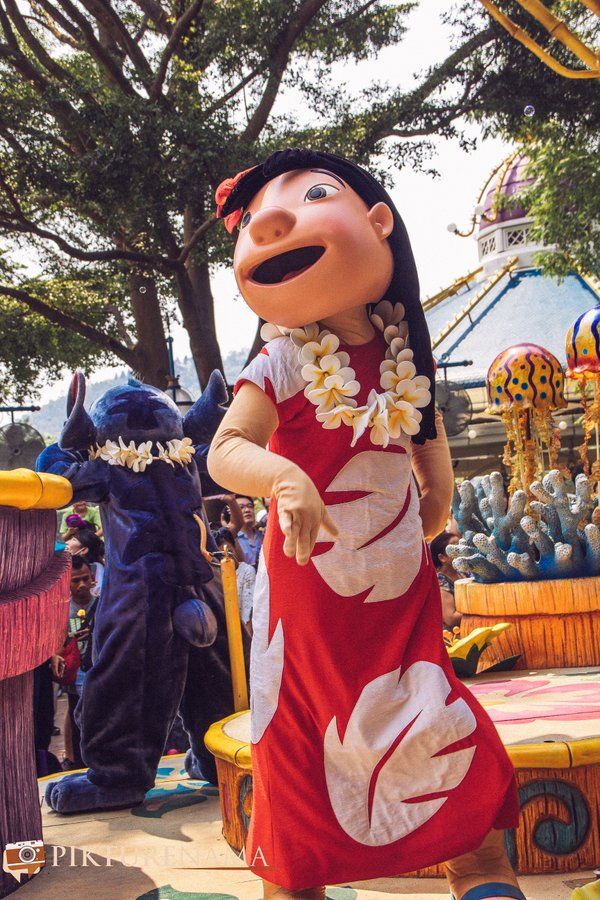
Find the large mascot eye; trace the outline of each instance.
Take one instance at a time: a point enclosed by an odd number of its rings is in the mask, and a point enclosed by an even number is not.
[[[319,200],[332,195],[338,192],[340,189],[330,184],[319,184],[310,188],[307,192],[304,199],[307,202]]]
[[[241,228],[245,228],[249,223],[251,219],[251,214],[248,210],[247,212],[245,212],[241,220],[240,225]]]

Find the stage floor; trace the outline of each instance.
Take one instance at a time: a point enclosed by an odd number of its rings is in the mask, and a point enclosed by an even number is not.
[[[169,756],[162,759],[155,788],[147,796],[143,805],[135,809],[62,817],[53,812],[42,802],[42,809],[47,858],[46,868],[13,896],[25,899],[30,897],[67,900],[179,900],[258,900],[262,895],[260,883],[236,856],[222,837],[218,791],[202,782],[189,780],[182,766],[184,756]],[[330,900],[381,900],[404,897],[426,900],[448,900],[446,881],[403,878],[357,883],[327,890]],[[522,877],[521,883],[528,900],[568,900],[574,887],[593,881],[593,872],[578,872],[565,875]],[[47,780],[40,780],[41,801]]]

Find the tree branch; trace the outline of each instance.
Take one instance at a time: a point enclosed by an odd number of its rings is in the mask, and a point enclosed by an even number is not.
[[[259,136],[267,121],[277,96],[287,65],[291,51],[298,38],[321,9],[326,4],[327,0],[304,0],[293,17],[275,40],[268,64],[269,74],[263,94],[245,129],[240,136],[240,142],[251,143]]]
[[[93,27],[85,17],[70,0],[57,0],[75,23],[88,46],[92,55],[104,70],[110,79],[114,83],[128,96],[135,96],[136,93],[130,83],[124,75],[119,65],[111,55],[102,45],[96,37]],[[58,11],[54,9],[48,0],[37,0],[44,8],[48,10],[48,14],[52,16],[56,13],[64,19]]]
[[[194,0],[191,4],[175,23],[167,44],[162,54],[156,75],[149,92],[149,99],[154,102],[161,93],[170,60],[177,49],[187,30],[201,10],[204,0]]]
[[[408,94],[399,96],[389,104],[369,132],[369,143],[374,143],[386,136],[398,127],[398,122],[400,106],[405,110],[409,108],[418,109],[433,92],[448,79],[456,73],[460,64],[466,60],[471,54],[493,40],[496,34],[491,26],[475,35],[454,51],[440,64],[436,66],[426,79],[414,90]],[[429,131],[424,133],[432,133],[432,127]]]
[[[52,99],[52,85],[18,48],[13,47],[7,33],[4,20],[9,23],[4,11],[0,6],[0,20],[8,40],[8,44],[0,44],[0,59],[4,59],[20,74],[31,83],[37,92],[48,104],[49,109],[59,125],[69,136],[74,151],[81,154],[85,152],[90,142],[84,135],[83,130],[80,126],[79,117],[76,111],[67,101],[60,99],[56,100]],[[11,34],[10,25],[7,25]]]
[[[169,270],[175,270],[179,268],[179,261],[161,255],[154,257],[140,252],[124,250],[84,251],[68,242],[60,236],[29,221],[18,221],[0,218],[0,227],[8,230],[26,234],[31,234],[54,243],[62,251],[73,258],[83,261],[94,262],[129,261],[155,269],[163,268]]]
[[[267,70],[268,66],[268,62],[264,61],[259,65],[255,67],[251,72],[242,79],[232,88],[223,95],[204,111],[203,115],[207,118],[227,103],[233,97],[255,78],[260,74]]]
[[[58,26],[64,30],[73,40],[72,46],[76,49],[80,49],[79,41],[80,39],[80,34],[77,28],[58,10],[46,0],[30,0],[32,8],[37,11],[41,11],[49,23],[50,28]]]
[[[60,65],[51,57],[33,34],[28,27],[26,22],[20,12],[15,0],[5,0],[6,11],[27,46],[42,66],[52,75],[58,80],[66,83],[73,84],[72,76]]]
[[[191,252],[201,238],[216,224],[217,220],[216,215],[213,214],[200,225],[196,228],[183,248],[177,260],[177,263],[181,264],[185,263]]]
[[[134,348],[129,348],[115,339],[96,328],[46,303],[23,289],[0,284],[0,294],[22,303],[34,312],[53,323],[76,333],[106,350],[115,354],[134,369],[138,361],[137,355]]]
[[[169,35],[171,30],[168,20],[169,16],[168,11],[164,9],[160,3],[155,0],[133,0],[142,11],[154,24],[163,35]]]
[[[55,39],[68,46],[78,51],[82,49],[81,44],[76,40],[71,37],[65,32],[60,30],[52,20],[43,10],[37,9],[33,1],[31,4],[32,9],[38,15],[24,15],[23,18],[27,21],[31,21],[52,34]]]
[[[147,89],[152,79],[152,70],[146,58],[141,49],[129,33],[125,25],[119,16],[111,6],[109,0],[81,0],[82,4],[95,19],[103,24],[119,46],[124,50],[134,65]]]

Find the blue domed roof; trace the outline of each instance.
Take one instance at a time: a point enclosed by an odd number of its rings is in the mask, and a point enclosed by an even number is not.
[[[570,326],[576,317],[600,301],[600,295],[578,274],[570,274],[560,284],[556,279],[543,276],[539,269],[529,268],[505,275],[473,309],[468,317],[458,324],[434,350],[434,355],[439,363],[472,360],[474,365],[449,370],[449,377],[467,387],[483,385],[491,361],[499,351],[516,343],[526,341],[540,344],[554,354],[565,367],[565,337]],[[442,301],[425,314],[432,340],[470,303],[485,285],[485,281],[474,284]]]

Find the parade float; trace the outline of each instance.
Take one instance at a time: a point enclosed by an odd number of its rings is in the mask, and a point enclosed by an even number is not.
[[[2,870],[0,874],[0,897],[6,896],[18,888],[20,883],[38,872],[44,863],[41,814],[37,788],[33,706],[34,688],[34,669],[48,660],[62,642],[68,614],[70,566],[69,553],[55,553],[56,510],[70,502],[72,491],[67,480],[53,475],[40,475],[25,468],[0,473],[0,845],[3,851]]]

